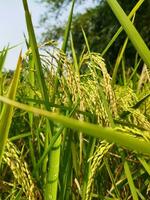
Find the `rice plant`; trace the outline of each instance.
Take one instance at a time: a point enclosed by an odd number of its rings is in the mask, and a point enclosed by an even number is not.
[[[26,38],[27,50],[25,54],[19,56],[17,67],[13,75],[12,80],[9,80],[8,75],[2,71],[3,64],[9,48],[5,48],[1,51],[0,58],[0,107],[1,111],[0,122],[0,199],[34,200],[38,199],[53,200],[79,200],[102,199],[109,200],[114,199],[118,200],[125,199],[149,199],[150,193],[150,165],[149,161],[150,151],[150,91],[149,50],[132,23],[120,7],[116,0],[108,0],[109,4],[122,26],[119,30],[124,29],[127,34],[127,37],[116,59],[113,75],[109,74],[105,61],[103,57],[114,40],[113,37],[104,51],[100,53],[92,52],[88,43],[86,34],[82,28],[85,41],[85,48],[79,58],[77,58],[74,47],[74,39],[71,33],[71,25],[75,1],[73,0],[62,47],[60,50],[54,41],[48,41],[43,44],[37,44],[36,38],[28,5],[27,0],[23,0],[28,32],[28,37]],[[139,54],[135,58],[135,66],[131,69],[126,69],[124,56],[129,37]],[[132,11],[129,17],[142,6],[142,1],[140,0]],[[66,50],[68,43],[70,43],[72,57],[68,56]],[[140,43],[135,42],[134,34],[140,42]],[[137,70],[140,65],[143,68],[139,71]],[[115,35],[115,40],[117,40],[118,31]],[[118,69],[120,73],[118,79]],[[10,86],[7,81],[11,82]]]

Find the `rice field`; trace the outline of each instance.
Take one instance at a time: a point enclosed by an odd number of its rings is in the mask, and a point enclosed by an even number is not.
[[[133,23],[139,8],[142,6],[143,0],[139,0],[128,16],[124,12],[116,0],[106,0],[120,23],[120,27],[103,52],[97,53],[91,51],[86,35],[83,29],[81,30],[85,40],[85,48],[79,58],[76,56],[76,52],[74,48],[74,39],[71,33],[71,26],[75,0],[72,1],[72,5],[65,30],[62,48],[58,48],[57,42],[49,41],[43,44],[37,44],[36,38],[27,0],[22,0],[24,8],[28,33],[26,40],[27,52],[23,55],[21,51],[13,75],[2,71],[9,47],[3,49],[0,54],[0,171],[0,200],[94,200],[98,199],[107,200],[146,200],[150,199],[150,86],[150,51],[136,29]],[[112,74],[109,74],[104,56],[123,30],[126,32],[126,38],[116,59]],[[131,41],[137,52],[134,66],[127,68],[123,57],[129,40]],[[66,53],[68,43],[70,45],[71,57]]]

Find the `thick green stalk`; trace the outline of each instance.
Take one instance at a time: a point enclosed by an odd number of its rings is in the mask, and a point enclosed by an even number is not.
[[[45,200],[55,200],[57,199],[57,195],[58,179],[59,170],[60,156],[60,149],[61,137],[59,137],[54,144],[50,153],[49,160],[48,172],[47,177],[47,182],[45,186],[44,197]]]
[[[117,0],[107,0],[108,3],[115,15],[125,31],[135,48],[145,63],[148,67],[150,70],[150,52],[147,46],[138,32],[135,27],[129,19],[121,7],[118,3]]]
[[[61,137],[60,135],[54,144],[52,151],[50,151],[49,158],[49,163],[47,175],[47,180],[46,182],[44,196],[45,200],[57,200],[57,196],[58,178],[59,173],[60,157],[60,149]],[[72,4],[70,13],[66,29],[62,46],[62,48],[61,48],[64,53],[66,53],[67,44],[72,21],[73,12],[75,1],[76,0],[72,0]],[[52,103],[54,104],[55,102],[55,98],[58,91],[59,83],[59,78],[61,78],[62,72],[62,65],[60,62],[58,65],[56,78],[55,79],[54,92],[52,98]],[[54,147],[59,146],[56,148]]]

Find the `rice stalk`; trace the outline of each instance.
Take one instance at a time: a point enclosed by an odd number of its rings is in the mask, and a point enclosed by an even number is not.
[[[112,144],[108,144],[107,142],[103,141],[97,146],[96,150],[91,158],[88,158],[93,161],[91,161],[91,165],[89,171],[89,177],[87,185],[85,200],[89,200],[92,199],[92,191],[94,187],[94,182],[96,173],[102,162],[102,159],[105,157],[109,150],[112,146]]]

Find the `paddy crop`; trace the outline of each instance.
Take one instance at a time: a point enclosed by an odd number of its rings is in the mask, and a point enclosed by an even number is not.
[[[77,200],[103,199],[108,200],[135,199],[148,199],[150,195],[150,163],[149,163],[150,151],[150,51],[136,29],[133,24],[136,13],[142,4],[144,0],[139,0],[127,18],[127,16],[115,0],[106,0],[121,24],[120,28],[104,50],[103,52],[97,53],[91,51],[86,35],[83,29],[81,30],[85,40],[85,48],[78,59],[74,47],[74,39],[71,33],[71,26],[75,0],[72,1],[72,5],[65,32],[62,47],[59,49],[54,41],[48,41],[43,44],[37,44],[36,38],[28,5],[27,0],[23,0],[28,35],[26,40],[27,48],[25,55],[20,53],[17,66],[13,76],[11,74],[11,84],[8,84],[8,74],[2,71],[4,63],[9,47],[2,50],[0,54],[0,107],[1,111],[0,120],[0,199],[12,199],[21,200],[25,199],[34,200],[38,199],[53,200],[68,200],[72,199]],[[103,57],[106,54],[113,42],[115,42],[123,29],[127,35],[116,60],[112,75],[109,73]],[[126,48],[129,38],[137,51],[135,61],[135,65],[130,68],[125,65],[124,55]],[[69,43],[70,48],[71,58],[67,54],[66,50]],[[117,76],[121,71],[121,76]],[[141,66],[141,70],[137,69]]]

